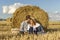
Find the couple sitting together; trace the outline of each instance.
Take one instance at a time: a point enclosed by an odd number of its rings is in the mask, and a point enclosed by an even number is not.
[[[24,32],[28,32],[30,34],[34,34],[32,33],[36,34],[44,32],[42,25],[37,22],[36,21],[35,19],[30,17],[30,15],[27,15],[26,18],[26,20],[21,23],[20,29],[20,33],[24,34]]]

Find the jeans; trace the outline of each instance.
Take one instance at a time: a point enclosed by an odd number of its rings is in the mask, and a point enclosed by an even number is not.
[[[36,27],[36,30],[33,30],[33,27],[30,27],[29,32],[30,34],[33,33],[37,34],[39,32],[43,32],[43,30],[44,32],[43,27],[39,26],[40,27]]]
[[[33,34],[33,27],[30,27],[29,30],[29,34]]]
[[[43,32],[44,30],[42,29],[44,28],[40,26],[36,28],[37,32]]]

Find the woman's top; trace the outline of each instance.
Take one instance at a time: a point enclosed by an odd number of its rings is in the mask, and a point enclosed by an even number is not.
[[[36,25],[31,26],[29,23],[28,26],[27,30],[29,30],[30,27],[34,27],[32,28],[35,29],[41,25],[38,23],[36,23]]]

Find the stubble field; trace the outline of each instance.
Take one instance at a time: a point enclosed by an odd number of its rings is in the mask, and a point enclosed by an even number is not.
[[[2,27],[0,28],[0,40],[60,40],[60,30],[58,30],[60,28],[60,23],[59,22],[55,22],[55,24],[54,24],[54,22],[49,22],[50,25],[49,26],[48,29],[50,28],[50,29],[57,29],[57,30],[54,30],[55,31],[52,30],[45,33],[39,34],[38,35],[35,35],[35,34],[25,34],[25,35],[20,35],[18,34],[19,33],[19,30],[10,27],[10,25],[8,25],[8,23],[5,22],[5,24],[7,24],[7,25],[4,25],[4,26],[3,25],[0,25],[0,27]],[[9,30],[9,29],[13,29],[13,30]],[[2,23],[3,24],[1,21],[0,24]],[[1,28],[3,28],[1,29]],[[56,24],[56,25],[55,25]],[[7,25],[8,25],[8,26]],[[3,30],[2,29],[3,29]],[[5,30],[4,30],[5,29]]]

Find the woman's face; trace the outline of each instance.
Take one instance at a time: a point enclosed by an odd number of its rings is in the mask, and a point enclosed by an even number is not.
[[[30,20],[30,24],[33,24],[33,20]]]

